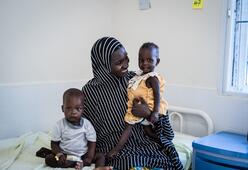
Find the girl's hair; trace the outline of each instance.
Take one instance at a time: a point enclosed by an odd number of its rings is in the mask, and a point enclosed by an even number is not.
[[[139,57],[141,55],[141,51],[144,49],[149,49],[150,50],[155,49],[157,53],[157,58],[159,55],[159,48],[155,43],[151,42],[147,42],[145,43],[140,47],[139,52]]]
[[[63,103],[67,100],[69,99],[67,98],[75,97],[79,97],[81,100],[82,103],[84,99],[84,95],[82,91],[78,89],[74,88],[69,88],[71,89],[68,89],[64,92],[63,97]]]

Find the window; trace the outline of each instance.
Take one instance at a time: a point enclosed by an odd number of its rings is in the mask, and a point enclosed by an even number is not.
[[[248,0],[229,0],[227,12],[227,25],[225,45],[225,56],[224,83],[224,91],[228,94],[244,94],[248,96]]]

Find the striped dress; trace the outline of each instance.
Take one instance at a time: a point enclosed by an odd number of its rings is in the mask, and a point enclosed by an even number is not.
[[[127,107],[127,86],[129,79],[133,77],[135,73],[129,72],[125,77],[118,78],[111,74],[110,75],[111,67],[110,62],[112,53],[121,47],[123,47],[119,41],[111,37],[104,37],[97,41],[92,48],[91,53],[92,66],[94,78],[84,85],[82,89],[86,97],[85,102],[85,108],[84,115],[93,125],[97,134],[97,143],[96,150],[97,152],[108,153],[117,143],[125,127],[124,117]],[[171,169],[177,169],[169,155],[162,151],[160,145],[148,139],[144,134],[143,128],[139,123],[133,127],[132,132],[127,142],[123,148],[113,160],[106,162],[106,165],[110,165],[119,170],[127,170],[132,167],[139,166],[151,168],[158,167],[156,168]],[[168,116],[166,116],[166,120],[162,127],[166,127],[166,138],[171,142],[174,136],[174,135],[168,120]]]

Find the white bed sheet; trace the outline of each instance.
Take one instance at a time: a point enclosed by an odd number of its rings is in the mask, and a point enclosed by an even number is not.
[[[18,138],[14,138],[3,140],[0,141],[0,169],[2,170],[6,169],[13,170],[20,169],[31,170],[48,169],[46,170],[57,169],[64,169],[62,168],[51,168],[45,165],[44,160],[43,158],[36,157],[35,154],[41,147],[45,147],[49,148],[50,146],[50,142],[51,138],[49,133],[40,132],[34,133],[29,132],[23,135]],[[95,167],[85,167],[82,169],[86,170],[90,170],[94,168]],[[65,168],[69,170],[74,168]]]
[[[193,154],[192,142],[198,138],[198,137],[193,136],[177,132],[175,132],[175,139],[174,137],[173,142],[179,155],[179,157],[183,165],[185,170],[188,170],[190,168],[192,161],[192,152]]]
[[[51,137],[49,133],[40,132],[34,133],[30,132],[23,135],[18,138],[15,138],[0,140],[0,169],[2,170],[6,169],[13,170],[20,169],[31,170],[48,169],[46,170],[57,169],[64,169],[62,168],[51,168],[46,166],[43,158],[36,157],[35,154],[41,147],[45,147],[50,148],[50,143]],[[173,141],[179,154],[180,159],[184,165],[185,169],[188,169],[191,163],[192,153],[192,141],[197,138],[191,136],[178,133],[175,133],[175,137]],[[83,170],[90,170],[94,169],[94,164],[90,167],[84,167]],[[73,168],[66,169],[69,170]]]

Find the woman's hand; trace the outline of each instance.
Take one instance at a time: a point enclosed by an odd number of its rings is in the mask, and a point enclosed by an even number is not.
[[[119,149],[117,149],[116,147],[112,149],[107,155],[107,159],[113,159],[115,157],[117,157],[115,156],[119,153]]]
[[[145,118],[149,118],[151,114],[151,111],[150,111],[148,106],[144,99],[141,97],[137,98],[136,97],[133,101],[132,111],[131,109],[131,111],[134,116]]]

